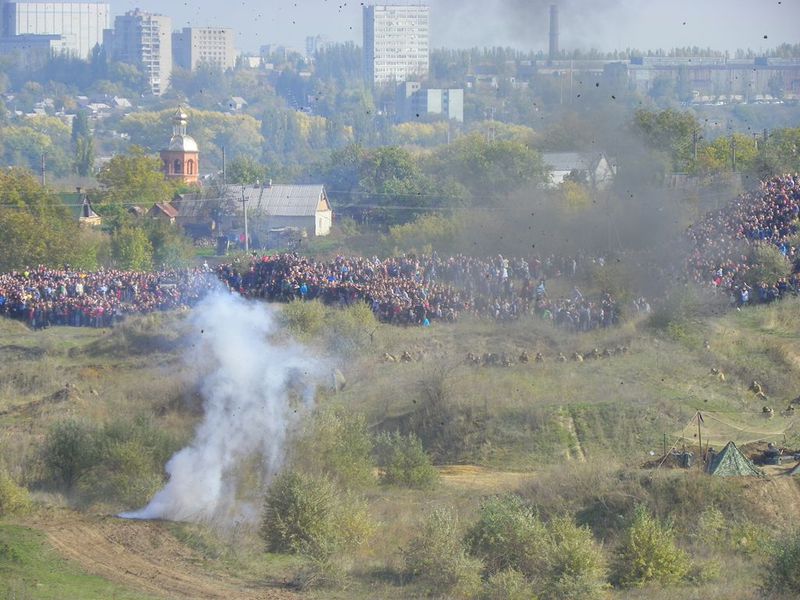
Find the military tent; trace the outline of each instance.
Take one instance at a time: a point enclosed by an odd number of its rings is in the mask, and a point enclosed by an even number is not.
[[[726,445],[722,450],[711,458],[707,468],[707,472],[712,475],[725,477],[742,476],[763,476],[763,473],[757,468],[753,464],[737,447],[734,442],[730,441]]]

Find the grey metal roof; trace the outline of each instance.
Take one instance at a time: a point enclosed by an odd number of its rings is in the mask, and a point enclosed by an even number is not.
[[[247,186],[242,190],[241,186],[229,185],[226,196],[231,200],[236,200],[237,211],[241,210],[243,192],[247,206],[248,212],[254,214],[260,213],[271,216],[312,216],[316,215],[320,202],[325,199],[324,190],[322,184],[308,185],[273,185],[264,186]]]
[[[543,153],[543,162],[555,171],[590,170],[599,158],[600,154],[592,154],[573,152],[556,152],[552,153]]]

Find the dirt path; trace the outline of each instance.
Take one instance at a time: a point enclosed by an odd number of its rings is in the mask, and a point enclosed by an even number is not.
[[[439,472],[444,484],[484,493],[512,491],[533,478],[533,473],[517,472],[506,472],[473,465],[449,465],[438,467]]]
[[[213,573],[204,567],[202,558],[180,543],[166,530],[164,524],[156,522],[127,521],[112,517],[93,517],[67,511],[50,511],[32,520],[29,525],[44,532],[57,552],[86,571],[140,592],[166,598],[268,600],[289,600],[298,597],[288,591],[269,588],[266,582],[248,582]]]

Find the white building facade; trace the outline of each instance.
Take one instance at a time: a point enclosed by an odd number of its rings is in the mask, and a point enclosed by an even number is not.
[[[235,67],[237,55],[234,45],[234,29],[222,27],[187,27],[180,31],[172,34],[173,65],[186,70],[194,71],[199,66],[205,64],[224,71]]]
[[[365,82],[377,87],[409,80],[419,80],[427,78],[429,71],[430,32],[429,25],[429,7],[425,5],[372,5],[363,7],[363,53]]]
[[[61,35],[64,40],[64,47],[69,54],[84,59],[88,58],[96,45],[103,43],[103,32],[110,27],[110,7],[109,3],[91,2],[4,2],[2,6],[2,31],[4,36],[11,37],[26,35]]]

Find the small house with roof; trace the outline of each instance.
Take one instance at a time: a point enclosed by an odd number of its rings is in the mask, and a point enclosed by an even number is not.
[[[167,202],[163,202],[159,203],[155,203],[147,213],[149,217],[163,221],[174,225],[179,213],[177,209],[174,206]]]
[[[612,183],[615,173],[614,166],[604,153],[554,152],[552,153],[544,153],[542,157],[545,165],[550,172],[550,186],[556,187],[562,184],[565,180],[574,179],[583,182],[593,189],[605,189]]]
[[[221,233],[232,232],[244,234],[244,211],[247,210],[248,228],[249,236],[256,247],[263,245],[279,231],[295,230],[310,237],[326,236],[330,233],[332,222],[332,210],[323,185],[319,184],[303,185],[275,185],[269,182],[262,185],[241,186],[229,185],[221,206],[229,218],[219,224]]]

